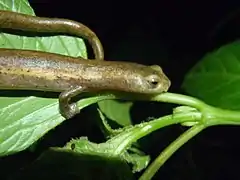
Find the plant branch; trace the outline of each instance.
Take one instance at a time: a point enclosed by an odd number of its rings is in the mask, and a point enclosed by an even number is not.
[[[173,154],[182,146],[188,141],[203,130],[206,127],[202,124],[199,124],[192,127],[185,132],[174,141],[163,151],[161,153],[146,170],[143,174],[139,179],[140,180],[148,180],[152,179],[152,178],[158,170]]]

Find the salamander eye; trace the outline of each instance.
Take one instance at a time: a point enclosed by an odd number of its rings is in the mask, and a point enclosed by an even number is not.
[[[155,75],[151,75],[146,78],[148,82],[151,87],[152,89],[153,87],[153,89],[158,87],[160,82],[160,80],[159,76]]]

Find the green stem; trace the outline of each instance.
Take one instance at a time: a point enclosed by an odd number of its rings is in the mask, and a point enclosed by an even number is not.
[[[170,93],[166,92],[168,93],[163,93],[150,98],[145,96],[140,96],[125,94],[110,93],[106,94],[98,94],[99,98],[98,102],[99,101],[107,99],[115,99],[136,100],[143,100],[154,101],[171,103],[193,107],[200,111],[203,115],[205,123],[206,126],[221,125],[239,125],[240,123],[240,113],[239,111],[227,110],[218,108],[208,105],[202,101],[196,98],[195,98],[185,95],[173,93]]]
[[[164,93],[159,95],[158,95],[152,98],[151,100],[155,101],[159,101],[164,102],[178,104],[190,106],[195,108],[199,110],[201,110],[205,108],[206,104],[202,101],[198,99],[188,96],[180,94],[172,93]]]
[[[204,129],[206,127],[202,124],[198,124],[189,129],[180,136],[165,149],[154,161],[147,169],[139,179],[140,180],[150,180],[155,174],[158,170],[171,156],[173,154],[183,145],[192,138]]]
[[[203,121],[206,127],[207,126],[226,125],[240,125],[240,112],[238,111],[227,110],[214,107],[207,105],[205,108],[205,110],[201,112],[203,115]]]
[[[134,101],[138,100],[155,101],[171,103],[177,104],[190,106],[200,110],[204,108],[206,105],[204,102],[196,98],[185,95],[173,93],[166,92],[158,95],[149,97],[148,95],[144,96],[144,95],[131,94],[125,93],[107,92],[103,92],[105,93],[99,93],[94,95],[97,96],[104,96],[108,99],[117,99],[134,100]]]
[[[164,93],[154,97],[138,96],[132,96],[121,94],[101,94],[97,96],[99,97],[90,103],[106,99],[115,99],[138,100],[143,100],[165,102],[169,103],[173,103],[183,105],[190,107],[196,108],[197,110],[193,112],[186,111],[181,113],[176,113],[148,122],[142,123],[133,127],[129,129],[125,132],[121,133],[114,137],[109,141],[119,142],[117,147],[114,151],[114,154],[118,155],[125,151],[132,143],[145,136],[160,128],[174,124],[186,122],[197,122],[198,124],[194,126],[184,133],[177,139],[167,147],[149,167],[140,178],[140,180],[147,180],[152,178],[157,171],[171,156],[175,152],[184,144],[193,137],[205,128],[210,126],[217,125],[240,125],[240,112],[236,111],[226,110],[218,108],[205,104],[204,102],[192,97],[184,95],[171,93]]]
[[[170,125],[175,124],[186,122],[199,122],[201,119],[201,113],[197,112],[190,112],[186,113],[182,113],[174,115],[170,115],[159,118],[158,119],[136,125],[131,129],[127,130],[115,137],[110,140],[112,141],[116,141],[117,138],[119,143],[120,143],[114,151],[114,154],[118,155],[125,151],[131,144],[151,133],[154,131],[159,129]],[[118,138],[122,138],[121,142]]]

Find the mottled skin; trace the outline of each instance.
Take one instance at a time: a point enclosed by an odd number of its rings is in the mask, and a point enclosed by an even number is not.
[[[47,18],[28,15],[9,11],[0,10],[0,28],[3,29],[8,29],[24,31],[32,32],[45,33],[60,33],[67,34],[75,36],[82,37],[86,38],[89,42],[94,51],[95,59],[102,60],[104,60],[104,53],[102,45],[99,39],[93,31],[84,25],[78,22],[66,19],[54,18]]]
[[[147,66],[134,63],[110,61],[90,60],[65,56],[57,54],[36,51],[7,49],[0,49],[0,89],[39,90],[44,91],[61,92],[59,100],[60,113],[66,118],[70,118],[79,112],[79,111],[75,103],[69,103],[70,99],[80,93],[85,91],[114,90],[128,92],[148,94],[155,94],[167,91],[170,85],[170,81],[159,66]]]

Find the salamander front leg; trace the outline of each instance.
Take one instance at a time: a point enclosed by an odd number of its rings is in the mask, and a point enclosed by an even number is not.
[[[77,106],[77,104],[72,102],[70,103],[71,98],[72,98],[83,92],[86,89],[81,86],[77,86],[63,92],[59,95],[59,109],[60,113],[64,118],[69,119],[71,118],[80,112],[80,111]]]

